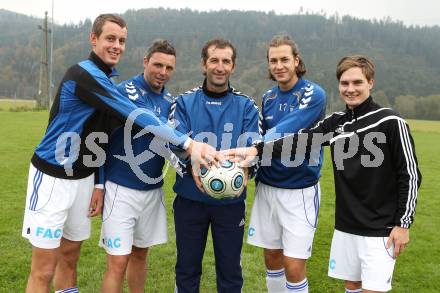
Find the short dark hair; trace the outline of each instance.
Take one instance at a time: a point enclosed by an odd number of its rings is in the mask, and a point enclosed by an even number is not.
[[[345,56],[338,62],[336,71],[336,75],[338,82],[344,72],[351,68],[356,67],[360,68],[368,81],[374,79],[375,73],[375,67],[372,61],[368,57],[361,55],[354,55],[350,56]]]
[[[228,47],[232,49],[233,52],[232,57],[232,61],[235,66],[236,54],[236,50],[234,46],[230,41],[225,39],[218,38],[216,39],[212,39],[205,43],[202,49],[201,56],[204,64],[209,59],[208,50],[212,45],[216,48],[223,49]]]
[[[287,45],[291,47],[292,53],[293,56],[299,59],[299,63],[295,70],[296,74],[299,78],[303,76],[306,72],[306,67],[300,55],[299,49],[297,45],[292,38],[292,37],[286,34],[278,34],[273,37],[269,44],[269,46],[267,50],[267,59],[269,62],[269,51],[271,47],[278,47],[283,45]],[[269,78],[275,81],[277,81],[276,80],[270,72],[270,69],[269,72]]]
[[[94,21],[92,28],[92,33],[93,33],[98,37],[101,35],[104,24],[108,21],[108,22],[112,22],[118,24],[121,28],[125,28],[128,26],[127,25],[124,19],[123,20],[120,16],[113,14],[100,14]]]
[[[174,47],[168,40],[164,39],[155,39],[152,44],[147,50],[145,56],[147,60],[149,60],[153,54],[158,52],[160,53],[164,53],[164,54],[176,56],[176,51]]]

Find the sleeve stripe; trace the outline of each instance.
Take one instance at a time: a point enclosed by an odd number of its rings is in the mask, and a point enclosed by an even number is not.
[[[254,100],[252,98],[253,106],[256,110],[258,114],[258,129],[260,138],[260,142],[263,135],[263,118],[260,112],[259,111],[258,107]]]
[[[171,106],[169,111],[168,120],[168,124],[170,125],[174,125],[175,123],[174,115],[175,113],[177,101],[174,101]]]
[[[408,228],[412,221],[412,216],[414,215],[417,196],[417,186],[418,176],[416,166],[415,158],[407,127],[405,122],[399,120],[398,122],[401,142],[407,165],[407,171],[409,175],[408,190],[408,198],[406,204],[406,209],[404,214],[400,220],[402,227]]]
[[[398,121],[399,131],[401,142],[403,152],[406,160],[407,166],[407,171],[410,177],[408,184],[408,197],[406,203],[405,213],[402,216],[400,220],[402,227],[408,227],[411,221],[412,207],[411,201],[413,197],[413,185],[412,178],[414,177],[414,173],[411,167],[410,159],[408,152],[408,138],[406,134],[405,128],[406,128],[402,121]]]
[[[417,186],[418,178],[417,167],[415,159],[415,154],[413,153],[413,149],[409,135],[408,129],[406,123],[402,122],[401,123],[403,131],[404,129],[404,133],[406,136],[406,142],[408,146],[409,153],[411,161],[411,168],[413,176],[412,179],[412,193],[411,208],[412,212],[411,214],[412,216],[415,212],[417,193]]]

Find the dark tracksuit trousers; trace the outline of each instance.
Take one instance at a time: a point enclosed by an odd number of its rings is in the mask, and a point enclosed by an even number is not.
[[[243,241],[245,210],[245,203],[241,202],[232,204],[220,205],[211,205],[201,202],[190,200],[178,195],[173,204],[177,252],[177,260],[175,269],[176,277],[177,293],[199,293],[200,279],[202,272],[202,261],[210,225],[212,236],[214,249],[217,281],[217,291],[220,293],[240,293],[242,288],[243,282],[241,263],[241,253]]]

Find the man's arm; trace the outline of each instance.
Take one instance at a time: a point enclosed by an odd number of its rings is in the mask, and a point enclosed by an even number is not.
[[[397,176],[398,192],[398,198],[397,209],[395,219],[395,226],[391,232],[387,243],[387,247],[394,246],[394,255],[395,259],[405,248],[409,241],[409,228],[413,221],[416,205],[418,189],[421,183],[421,175],[419,170],[415,151],[415,147],[413,139],[410,133],[409,127],[403,119],[397,119],[392,121],[388,135],[390,139],[389,143],[391,150],[393,162],[396,169]]]
[[[313,128],[307,129],[302,129],[300,134],[291,134],[272,141],[265,141],[263,135],[263,141],[256,144],[251,147],[239,148],[228,150],[221,153],[224,155],[234,161],[239,162],[243,166],[251,166],[255,164],[265,156],[272,158],[289,157],[295,155],[299,141],[301,136],[306,138],[299,143],[305,143],[307,153],[310,153],[318,148],[329,145],[330,140],[336,135],[333,131],[332,116],[330,116],[316,124]]]
[[[194,141],[184,134],[170,127],[163,122],[153,113],[147,109],[141,109],[135,106],[130,100],[125,98],[107,76],[100,70],[93,66],[88,66],[87,60],[70,69],[75,71],[74,77],[76,83],[76,94],[83,100],[90,105],[100,110],[109,112],[123,121],[131,120],[131,121],[152,134],[186,151],[190,155],[195,165],[207,165],[207,158],[216,162],[222,160],[222,156],[212,147],[206,144]]]
[[[80,71],[74,75],[76,85],[76,93],[83,101],[100,110],[109,112],[123,121],[129,119],[139,126],[145,129],[155,135],[181,148],[185,149],[189,146],[188,136],[168,126],[159,119],[150,110],[138,108],[134,103],[122,95],[108,77],[100,70],[91,66],[86,62],[81,62],[75,70]],[[134,116],[135,113],[139,115]]]
[[[391,149],[393,164],[396,169],[398,189],[398,200],[395,221],[395,225],[405,228],[409,228],[413,221],[416,206],[418,190],[421,183],[421,177],[416,156],[414,142],[407,124],[403,119],[397,119],[390,123],[390,132],[386,137],[390,137],[389,144]]]
[[[301,129],[299,133],[291,134],[282,137],[271,141],[266,139],[266,134],[263,138],[263,142],[256,145],[257,152],[260,159],[264,156],[271,156],[276,158],[285,157],[289,157],[295,155],[298,148],[298,144],[305,144],[305,148],[299,148],[301,149],[305,149],[308,154],[317,148],[321,148],[323,146],[329,145],[330,140],[335,136],[334,129],[335,131],[335,123],[332,121],[334,116],[332,115],[320,121],[314,126],[310,128]]]

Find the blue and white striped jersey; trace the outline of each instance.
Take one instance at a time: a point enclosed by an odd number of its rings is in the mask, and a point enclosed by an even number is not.
[[[176,103],[173,107],[170,113],[170,121],[176,125],[176,129],[183,133],[189,133],[190,137],[196,140],[205,142],[213,146],[218,150],[222,150],[242,146],[249,146],[253,143],[261,140],[261,130],[258,109],[253,99],[236,91],[232,88],[222,94],[217,94],[208,92],[205,83],[203,87],[199,87],[187,92],[176,99]],[[233,199],[217,200],[198,190],[195,184],[191,173],[184,173],[182,177],[176,174],[176,181],[174,187],[174,191],[179,195],[188,199],[215,205],[220,205],[236,203],[244,200],[246,195],[245,189],[240,197]]]
[[[48,126],[45,135],[35,151],[32,162],[35,167],[47,174],[58,178],[73,179],[85,178],[94,172],[103,162],[99,162],[96,158],[94,164],[89,164],[97,154],[98,150],[105,154],[101,147],[109,137],[104,137],[112,131],[113,121],[116,117],[121,122],[125,122],[130,114],[137,109],[141,114],[133,121],[140,127],[146,129],[150,132],[177,146],[182,146],[189,137],[167,126],[148,109],[139,110],[134,103],[121,94],[117,89],[110,77],[114,74],[114,70],[107,66],[97,55],[92,52],[88,60],[83,61],[69,68],[66,73],[60,85],[52,107]]]
[[[124,144],[124,126],[120,126],[111,134],[107,151],[107,159],[105,165],[104,179],[129,188],[140,190],[149,190],[157,188],[163,185],[162,174],[162,170],[165,160],[162,156],[148,150],[150,144],[154,137],[153,135],[149,134],[134,138],[139,129],[135,129],[131,130],[130,143],[127,147]],[[154,92],[146,81],[143,74],[139,74],[125,81],[118,85],[118,90],[134,103],[137,107],[147,109],[154,113],[160,119],[165,123],[167,122],[169,111],[174,99],[170,93],[164,89],[160,94]],[[131,148],[130,152],[135,157],[146,151],[148,152],[147,160],[141,164],[136,163],[142,173],[142,177],[135,173],[131,166],[126,162],[121,160],[116,156],[126,156],[126,147]]]
[[[285,91],[280,90],[278,86],[276,86],[266,92],[262,98],[262,109],[264,137],[264,141],[270,141],[285,136],[290,133],[296,133],[301,129],[310,127],[325,116],[326,98],[324,90],[318,85],[305,79],[300,78],[291,90]],[[299,165],[295,167],[289,166],[289,163],[283,163],[280,158],[272,158],[270,167],[263,160],[257,174],[257,180],[273,187],[295,189],[304,188],[316,184],[320,177],[320,171],[322,164],[323,155],[321,149],[321,154],[319,162],[313,166],[309,166],[309,160],[305,160]],[[292,166],[295,166],[294,161],[294,155],[290,159]]]

